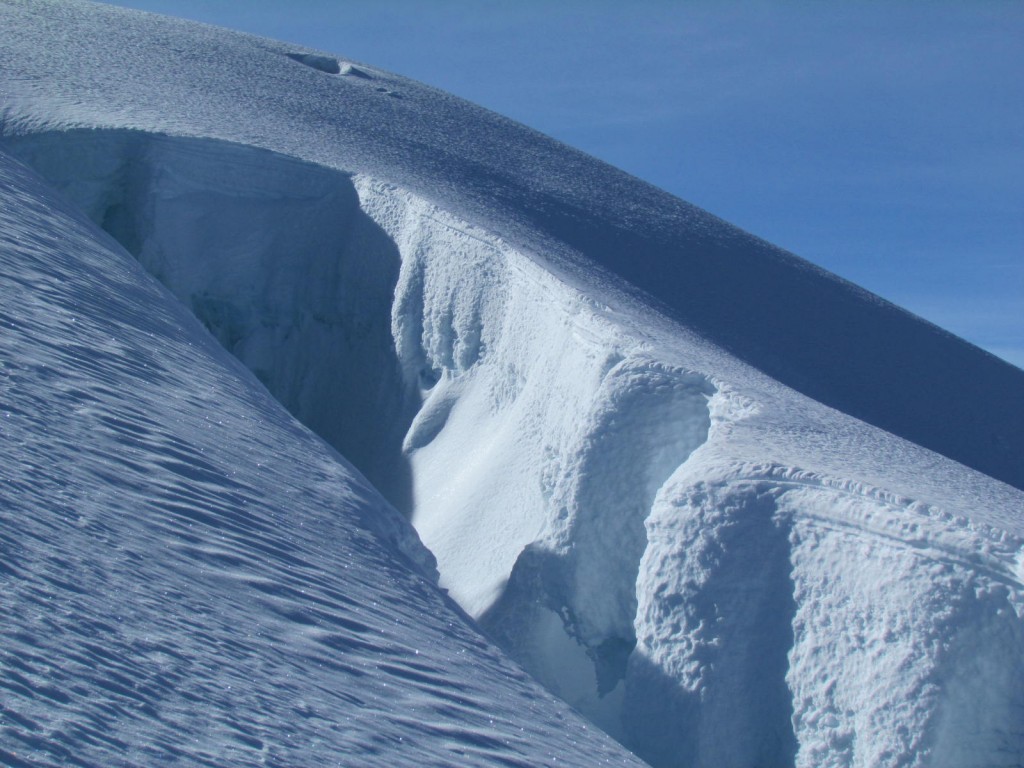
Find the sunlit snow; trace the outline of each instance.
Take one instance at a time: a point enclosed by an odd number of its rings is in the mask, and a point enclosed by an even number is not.
[[[615,739],[653,766],[1016,766],[1024,761],[1024,373],[879,299],[659,191],[511,122],[413,82],[346,59],[199,25],[86,3],[0,2],[2,115],[0,410],[5,448],[0,503],[0,757],[13,765],[127,765],[170,760],[209,765],[639,764]]]

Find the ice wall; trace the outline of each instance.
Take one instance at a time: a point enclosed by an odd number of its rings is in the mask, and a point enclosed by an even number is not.
[[[632,756],[543,690],[479,633],[431,579],[432,559],[407,524],[347,462],[292,417],[136,262],[34,175],[0,152],[0,546],[0,765],[11,768],[126,768],[138,766],[406,766],[410,768],[641,765]]]
[[[354,462],[413,523],[438,560],[443,586],[542,681],[620,736],[621,681],[634,643],[638,568],[647,543],[644,522],[659,487],[707,436],[711,385],[703,376],[653,360],[595,305],[501,242],[396,188],[238,146],[120,132],[83,132],[23,139],[12,146],[157,276],[289,410]],[[562,670],[567,652],[578,670],[567,680]]]
[[[395,186],[233,144],[92,130],[12,140],[11,145],[158,276],[286,407],[354,462],[412,522],[438,561],[442,586],[536,677],[655,766],[1015,764],[1024,756],[1020,539],[847,479],[802,472],[783,464],[744,462],[739,427],[765,407],[698,370],[686,353],[656,342],[607,306],[569,286],[496,237]],[[782,405],[800,434],[808,403],[794,395]]]
[[[602,315],[602,309],[499,242],[394,188],[365,181],[358,186],[365,209],[395,240],[403,257],[393,316],[395,340],[409,378],[418,376],[425,399],[405,439],[414,477],[414,525],[441,563],[442,585],[540,680],[620,737],[619,686],[633,645],[639,563],[646,547],[645,521],[658,488],[706,437],[710,423],[707,401],[714,389],[705,377],[650,359],[639,342]]]

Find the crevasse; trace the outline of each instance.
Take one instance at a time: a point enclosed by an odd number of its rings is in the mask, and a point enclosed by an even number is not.
[[[437,559],[442,586],[535,676],[654,765],[874,765],[1017,764],[1024,748],[1024,644],[1018,581],[1008,567],[1020,545],[903,499],[875,497],[871,488],[837,487],[777,464],[745,465],[730,454],[731,427],[759,409],[625,324],[607,307],[552,276],[522,252],[399,188],[239,145],[121,131],[80,131],[11,139],[9,147],[50,180],[162,281],[290,411],[353,462],[413,524]],[[978,663],[968,650],[982,636],[996,648]]]
[[[659,487],[707,435],[712,387],[705,378],[645,357],[638,343],[601,316],[601,309],[498,241],[395,188],[260,151],[218,142],[149,136],[125,130],[41,135],[12,142],[12,148],[67,195],[192,310],[218,340],[246,365],[289,410],[347,457],[410,519],[439,562],[442,585],[543,682],[624,739],[619,708],[622,681],[635,639],[636,580],[646,541],[644,522]]]

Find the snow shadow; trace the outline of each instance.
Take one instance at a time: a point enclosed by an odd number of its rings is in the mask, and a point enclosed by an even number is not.
[[[681,498],[664,498],[649,523],[653,538],[642,568],[655,567],[637,617],[638,647],[629,659],[624,704],[625,744],[656,768],[689,768],[693,766],[794,766],[798,746],[793,724],[793,697],[787,679],[797,608],[790,556],[790,520],[777,514],[772,490],[753,487],[733,495],[699,484],[686,490]]]
[[[329,74],[339,74],[341,71],[341,66],[339,62],[336,58],[323,55],[307,53],[294,52],[286,54],[289,58],[316,70]]]
[[[220,141],[164,137],[125,131],[79,131],[11,140],[9,150],[32,166],[134,256],[194,314],[230,353],[239,359],[291,413],[355,465],[397,509],[408,515],[412,501],[411,470],[400,444],[419,402],[416,389],[404,383],[392,340],[390,310],[400,267],[398,247],[363,211],[349,175],[266,151]]]
[[[368,80],[374,79],[372,75],[348,62],[345,62],[330,56],[308,53],[291,52],[286,54],[287,57],[312,69],[332,75],[338,75]],[[378,88],[377,90],[385,91],[388,89]]]

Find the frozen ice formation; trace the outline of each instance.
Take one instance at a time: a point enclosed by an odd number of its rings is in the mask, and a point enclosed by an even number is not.
[[[509,121],[414,82],[325,54],[177,20],[86,3],[0,2],[4,290],[0,413],[8,452],[1,499],[0,756],[12,764],[113,765],[172,759],[199,764],[637,764],[606,733],[653,766],[1015,766],[1024,762],[1024,372],[687,204]]]

